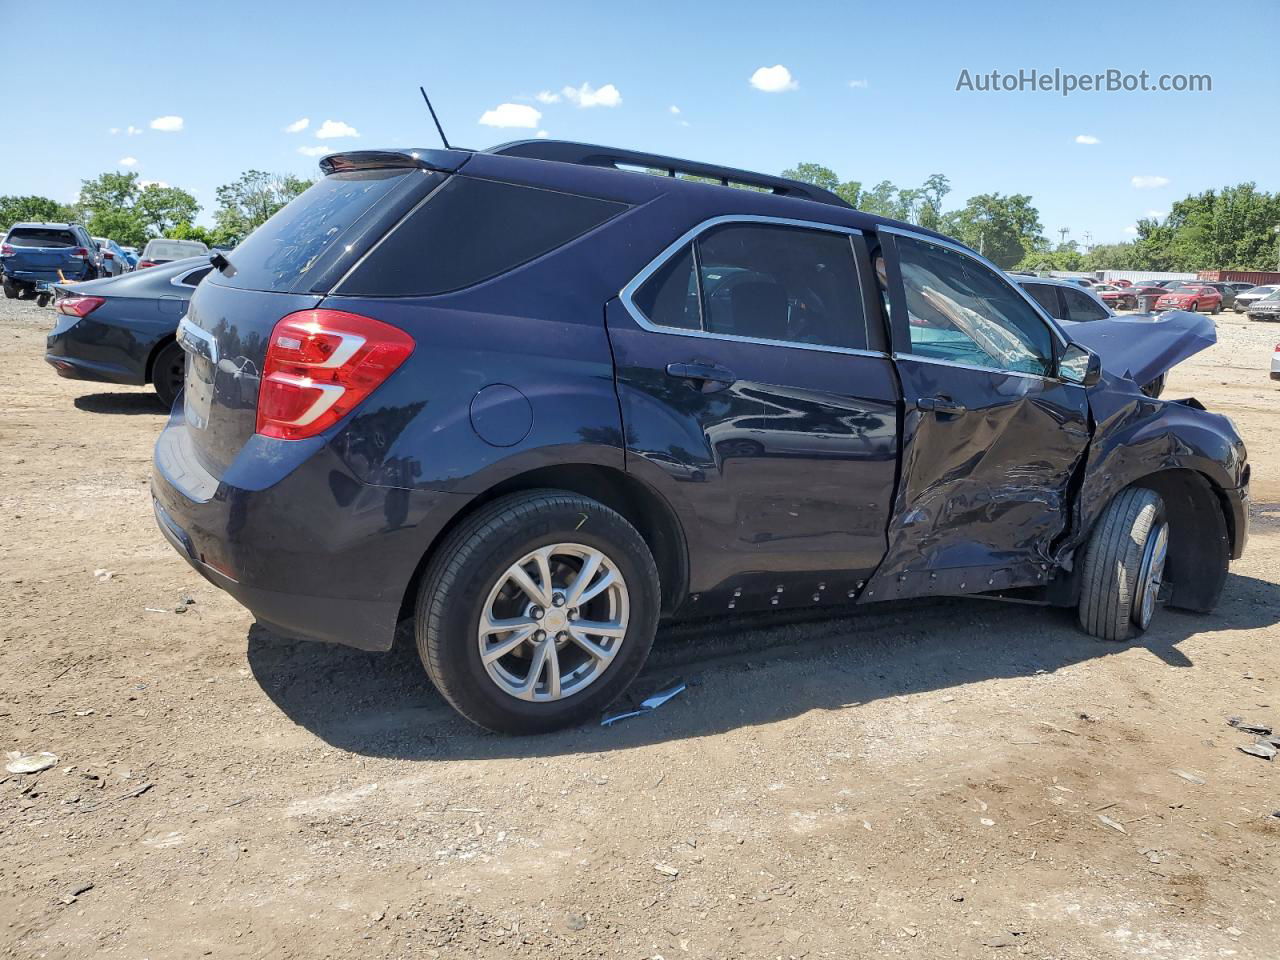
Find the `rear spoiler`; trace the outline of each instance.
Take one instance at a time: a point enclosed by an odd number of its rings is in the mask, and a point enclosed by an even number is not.
[[[452,173],[462,166],[472,155],[471,151],[431,149],[372,149],[337,153],[324,157],[318,164],[324,175],[362,170],[397,168],[426,170]]]

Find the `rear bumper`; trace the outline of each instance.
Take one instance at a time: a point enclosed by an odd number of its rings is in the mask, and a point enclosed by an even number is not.
[[[179,405],[157,442],[151,481],[156,520],[167,540],[200,574],[248,608],[263,625],[283,636],[337,643],[367,650],[390,649],[408,586],[426,550],[445,523],[469,498],[461,495],[376,486],[358,481],[324,445],[253,437],[221,479],[211,477],[198,461]]]
[[[64,378],[132,385],[146,384],[146,366],[152,345],[149,341],[141,342],[134,331],[95,322],[90,318],[77,319],[59,315],[57,324],[47,337],[45,359]]]
[[[5,264],[2,269],[6,279],[19,283],[60,283],[59,267],[43,268],[25,268],[15,267]],[[91,266],[77,262],[77,267],[61,266],[62,275],[67,281],[74,282],[92,278],[96,273]]]

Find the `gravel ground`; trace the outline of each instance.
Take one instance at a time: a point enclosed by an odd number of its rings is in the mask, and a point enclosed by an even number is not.
[[[482,734],[456,718],[429,687],[410,650],[377,655],[276,639],[185,565],[154,529],[147,491],[150,448],[164,418],[147,390],[60,381],[40,358],[51,311],[0,299],[0,543],[0,742],[7,749],[56,753],[52,770],[0,778],[0,953],[20,957],[815,957],[1274,958],[1280,955],[1278,765],[1236,750],[1250,739],[1224,722],[1232,714],[1280,725],[1280,448],[1274,427],[1279,392],[1266,371],[1280,328],[1220,316],[1220,344],[1173,372],[1169,395],[1192,395],[1235,418],[1250,445],[1255,495],[1252,542],[1212,616],[1163,612],[1140,642],[1104,645],[1079,633],[1069,613],[972,601],[942,601],[664,630],[638,688],[643,694],[681,676],[694,685],[651,717],[519,741]]]

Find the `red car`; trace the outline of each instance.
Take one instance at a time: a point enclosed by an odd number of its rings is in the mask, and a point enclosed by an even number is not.
[[[1179,310],[1198,311],[1205,310],[1213,314],[1219,314],[1222,306],[1222,294],[1212,287],[1193,283],[1177,283],[1167,288],[1155,305],[1157,310]]]
[[[1094,293],[1109,307],[1113,309],[1136,309],[1136,299],[1132,291],[1111,283],[1098,283],[1092,288]]]

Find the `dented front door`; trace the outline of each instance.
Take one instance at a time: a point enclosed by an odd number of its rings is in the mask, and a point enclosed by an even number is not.
[[[1069,523],[1072,482],[1091,437],[1085,389],[1056,378],[1056,357],[1063,339],[1021,292],[983,262],[944,242],[914,236],[883,234],[882,241],[896,363],[904,397],[902,470],[888,533],[888,553],[863,595],[864,601],[930,594],[969,594],[1038,584],[1047,580],[1052,545]]]

